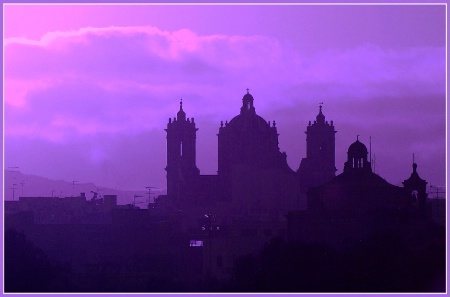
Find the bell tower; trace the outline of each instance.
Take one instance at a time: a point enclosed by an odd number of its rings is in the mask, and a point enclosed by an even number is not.
[[[306,133],[306,142],[307,146],[306,157],[302,159],[301,163],[297,172],[299,173],[301,180],[301,184],[307,188],[325,183],[333,178],[337,170],[335,166],[335,134],[336,132],[332,120],[331,122],[325,121],[325,117],[322,111],[322,103],[319,104],[319,112],[314,123],[309,122]]]
[[[179,206],[181,197],[192,180],[199,176],[199,170],[196,165],[196,131],[198,130],[195,125],[194,118],[186,118],[186,114],[183,109],[183,104],[181,99],[180,102],[180,108],[175,119],[170,119],[165,130],[167,133],[167,164],[166,168],[167,174],[167,195],[172,198],[176,206]]]

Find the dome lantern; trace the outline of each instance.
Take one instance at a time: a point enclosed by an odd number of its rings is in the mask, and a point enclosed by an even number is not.
[[[359,141],[359,135],[357,135],[357,140],[349,146],[348,153],[347,152],[348,158],[344,165],[344,172],[359,171],[372,172],[371,165],[367,159],[368,153],[367,147],[363,143]]]

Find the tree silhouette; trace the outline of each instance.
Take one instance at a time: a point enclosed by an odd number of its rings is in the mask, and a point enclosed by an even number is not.
[[[324,244],[318,243],[287,242],[280,239],[274,240],[265,247],[259,255],[243,257],[236,262],[233,276],[225,290],[235,292],[437,292],[445,290],[445,236],[432,226],[423,242],[411,245],[398,233],[388,230],[379,231],[360,241],[356,241],[339,250]]]
[[[28,240],[26,238],[24,234],[20,233],[13,229],[8,229],[4,235],[4,270],[5,292],[38,292],[61,291],[64,287],[66,291],[72,289],[64,277],[67,276],[67,269],[50,261],[45,253]]]

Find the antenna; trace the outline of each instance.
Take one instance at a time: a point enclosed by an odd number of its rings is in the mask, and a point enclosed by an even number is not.
[[[74,190],[75,183],[77,183],[79,182],[75,180],[73,181],[72,182],[72,189],[73,187],[72,191],[73,189],[72,194],[72,196],[73,198]]]
[[[139,197],[144,197],[141,195],[134,195],[133,198],[133,204],[132,202],[133,208],[136,204],[136,198]],[[141,203],[143,202],[138,202]]]
[[[371,142],[371,136],[369,136],[369,144],[370,150],[369,148],[370,156],[370,163],[372,167],[372,157]],[[372,169],[373,171],[373,168]]]
[[[415,162],[415,156],[413,152],[413,165]]]
[[[157,188],[152,186],[148,186],[144,188],[148,189],[148,203],[150,203],[151,197],[151,189],[153,188]]]
[[[375,163],[376,159],[375,158],[375,154],[373,154],[373,173],[375,173]]]

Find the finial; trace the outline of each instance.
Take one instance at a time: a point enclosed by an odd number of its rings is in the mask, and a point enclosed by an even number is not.
[[[249,88],[246,89],[247,93],[248,95],[249,93]]]
[[[415,157],[413,152],[413,165],[415,162]]]
[[[359,135],[357,135],[357,141],[359,141]]]
[[[322,105],[325,103],[321,102],[320,101],[319,106],[320,112],[322,112]]]
[[[180,100],[180,110],[182,110],[182,97]]]

